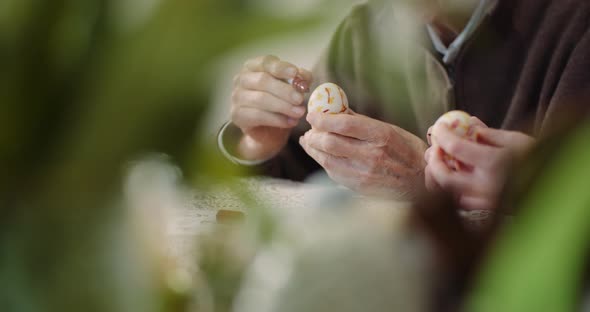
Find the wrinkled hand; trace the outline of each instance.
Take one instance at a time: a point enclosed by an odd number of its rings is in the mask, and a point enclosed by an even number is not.
[[[231,121],[242,130],[244,135],[240,141],[237,150],[241,158],[253,160],[269,158],[277,154],[284,146],[292,129],[297,125],[301,117],[305,116],[306,108],[303,104],[304,95],[296,91],[294,87],[285,81],[298,75],[309,83],[313,79],[310,72],[283,61],[274,56],[264,56],[247,61],[239,74],[234,77],[234,88],[232,94]]]
[[[507,173],[512,162],[525,155],[535,142],[533,138],[519,132],[501,130],[489,128],[476,118],[472,117],[477,124],[476,128],[477,142],[470,141],[457,135],[444,124],[438,124],[431,128],[431,133],[435,143],[426,152],[424,156],[427,163],[425,171],[425,183],[428,190],[433,191],[443,190],[451,192],[457,197],[461,208],[468,210],[489,210],[497,206],[497,200],[504,186]],[[444,152],[465,164],[464,170],[455,171],[448,168],[443,159]]]
[[[411,200],[423,189],[423,172],[425,164],[423,156],[427,146],[422,140],[410,133],[398,127],[352,112],[348,114],[338,114],[334,115],[318,113],[309,113],[307,119],[313,128],[300,138],[300,143],[307,153],[319,163],[333,180],[347,187],[364,194],[393,196],[398,199]]]

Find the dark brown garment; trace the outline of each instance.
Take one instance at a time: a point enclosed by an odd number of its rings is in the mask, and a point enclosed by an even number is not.
[[[401,31],[399,13],[391,1],[371,1],[367,4],[356,7],[338,28],[326,52],[314,72],[314,83],[333,82],[342,86],[348,95],[350,104],[354,111],[401,127],[423,138],[428,127],[446,110],[460,109],[478,117],[490,127],[521,131],[538,137],[568,116],[586,116],[590,104],[590,0],[500,0],[498,5],[464,46],[453,64],[444,65],[430,43],[418,25],[418,31],[408,40],[408,32]],[[299,138],[310,126],[304,121],[293,133],[286,148],[276,157],[260,167],[262,173],[276,177],[301,180],[321,167],[299,147]],[[405,43],[409,41],[419,48],[409,49]]]

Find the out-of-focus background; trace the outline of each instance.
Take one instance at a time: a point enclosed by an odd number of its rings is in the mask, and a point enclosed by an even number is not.
[[[168,255],[166,208],[182,205],[185,194],[223,181],[231,173],[208,140],[210,133],[226,115],[231,77],[246,59],[262,54],[276,54],[304,66],[311,66],[330,37],[329,33],[352,5],[352,1],[340,1],[150,0],[65,0],[47,1],[7,0],[0,3],[0,166],[0,203],[3,213],[0,223],[0,311],[117,311],[184,310],[194,296],[185,274]]]
[[[430,202],[424,210],[411,210],[403,203],[368,199],[327,183],[323,176],[307,185],[261,178],[235,179],[237,168],[225,165],[211,139],[228,114],[232,77],[247,59],[269,53],[310,69],[329,42],[332,31],[356,2],[352,0],[1,0],[0,11],[0,311],[415,311],[467,310],[472,311],[568,311],[582,305],[587,296],[582,287],[587,255],[588,219],[588,128],[574,136],[555,139],[564,150],[546,146],[548,164],[517,202],[523,212],[515,223],[508,222],[476,271],[468,271],[475,258],[462,262],[452,254],[470,256],[479,233],[470,231],[454,211],[443,210],[445,201]],[[423,211],[427,225],[412,219],[412,211]],[[230,210],[230,220],[218,217],[219,210]],[[468,274],[476,272],[476,278],[466,284]]]

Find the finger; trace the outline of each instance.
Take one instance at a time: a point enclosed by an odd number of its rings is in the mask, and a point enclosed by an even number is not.
[[[298,73],[301,78],[310,84],[313,82],[313,77],[312,73],[308,70],[303,68],[298,68]]]
[[[327,171],[330,175],[334,177],[339,176],[345,176],[352,177],[357,175],[353,169],[350,163],[347,159],[341,157],[337,157],[321,151],[309,145],[305,136],[301,136],[300,139],[300,144],[309,156],[311,157]]]
[[[298,119],[289,118],[281,114],[274,113],[251,107],[239,107],[232,111],[232,122],[242,129],[248,129],[263,126],[288,129],[296,126],[298,122]]]
[[[330,155],[312,147],[307,144],[306,137],[304,136],[300,138],[300,144],[306,152],[311,157],[323,167],[330,178],[340,184],[358,192],[363,190],[359,172],[353,169],[353,164],[348,159]]]
[[[464,172],[450,170],[444,162],[442,158],[442,151],[437,147],[432,154],[431,160],[428,165],[429,169],[429,173],[434,181],[444,190],[461,194],[472,193],[473,184],[469,176],[463,173]]]
[[[237,105],[241,106],[254,108],[270,112],[284,115],[291,118],[297,119],[302,118],[306,111],[306,106],[295,106],[269,93],[261,91],[255,91],[242,89],[237,92],[235,102],[240,103]]]
[[[296,66],[287,62],[281,61],[277,56],[267,55],[250,60],[246,62],[245,66],[248,70],[256,72],[267,72],[277,78],[286,80],[287,79],[294,78],[297,74],[298,70]]]
[[[284,81],[278,79],[266,72],[247,72],[240,75],[239,85],[245,89],[259,91],[263,91],[272,94],[281,99],[294,105],[300,105],[303,103],[304,97],[301,93],[297,92],[292,86]]]
[[[431,192],[438,192],[442,190],[434,178],[431,172],[431,168],[432,167],[428,166],[425,169],[425,185],[427,190]]]
[[[424,158],[427,164],[428,163],[429,163],[431,155],[432,155],[433,149],[432,147],[431,147],[427,149],[424,154]]]
[[[459,200],[459,204],[462,209],[471,211],[476,210],[492,210],[496,205],[489,199],[484,197],[472,196],[460,196]]]
[[[477,130],[478,140],[486,144],[499,147],[516,146],[522,147],[525,149],[534,143],[534,139],[524,134],[519,132],[503,130],[488,128],[482,128]]]
[[[491,156],[498,154],[497,148],[473,142],[456,134],[445,125],[438,124],[433,127],[433,140],[447,153],[462,162],[469,165],[475,166],[479,166],[488,168],[493,165],[497,159]]]
[[[436,182],[442,189],[456,193],[465,196],[492,196],[498,193],[498,188],[493,179],[487,174],[480,170],[473,170],[469,171],[461,170],[450,170],[444,159],[444,152],[438,146],[432,153],[431,162],[427,165],[431,167],[430,172]]]
[[[311,126],[319,131],[335,133],[340,135],[365,141],[374,141],[379,134],[381,127],[381,125],[368,118],[365,118],[355,114],[335,114],[309,113],[307,119]]]
[[[355,139],[327,132],[322,132],[315,130],[311,130],[306,133],[306,139],[309,146],[328,154],[339,157],[350,157],[356,155],[358,151],[365,149],[367,147],[365,142]]]

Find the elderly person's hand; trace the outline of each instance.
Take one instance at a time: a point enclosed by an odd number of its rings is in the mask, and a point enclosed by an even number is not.
[[[300,138],[300,143],[307,153],[319,163],[334,181],[363,194],[392,196],[398,199],[410,200],[422,190],[424,185],[424,177],[423,172],[425,164],[423,155],[427,147],[426,143],[412,134],[396,126],[355,113],[334,115],[309,112],[307,119],[313,128]]]
[[[488,210],[496,207],[498,198],[504,186],[507,172],[514,161],[525,154],[533,145],[535,140],[523,133],[489,128],[476,118],[472,117],[475,122],[477,142],[470,141],[457,135],[442,123],[433,126],[429,132],[432,136],[433,146],[426,151],[424,156],[427,163],[425,171],[425,183],[428,190],[432,191],[443,190],[451,192],[457,197],[461,207],[466,210]],[[445,164],[444,157],[445,152],[459,161],[463,164],[459,170],[452,170]]]
[[[309,83],[313,80],[310,72],[294,65],[283,61],[274,56],[263,56],[246,61],[240,73],[234,77],[234,87],[232,95],[231,122],[241,129],[244,134],[237,148],[240,157],[246,159],[267,159],[275,155],[284,147],[291,131],[305,114],[306,108],[303,104],[304,96],[286,81],[299,76]]]

